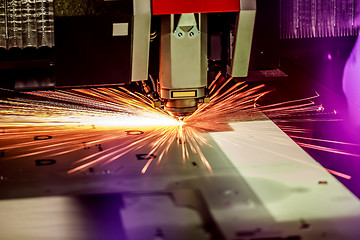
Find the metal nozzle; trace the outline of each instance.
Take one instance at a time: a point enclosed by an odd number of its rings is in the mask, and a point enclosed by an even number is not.
[[[165,105],[165,110],[167,111],[174,116],[179,118],[188,116],[195,112],[196,108],[197,110],[198,103],[198,99],[192,98],[188,99],[175,99],[177,100],[171,99],[167,100],[166,104]]]

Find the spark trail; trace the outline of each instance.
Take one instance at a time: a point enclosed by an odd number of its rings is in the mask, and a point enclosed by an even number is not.
[[[250,87],[244,82],[234,83],[233,78],[225,79],[225,83],[218,83],[224,79],[219,73],[209,87],[211,103],[200,105],[193,115],[186,118],[182,121],[178,121],[162,110],[153,108],[150,99],[141,94],[131,92],[124,88],[110,88],[80,89],[49,91],[41,91],[26,93],[25,97],[0,100],[0,113],[1,119],[0,126],[7,134],[0,134],[0,143],[7,143],[1,145],[1,151],[7,152],[7,160],[45,155],[50,158],[70,154],[85,147],[84,138],[89,146],[109,143],[116,139],[118,143],[100,151],[92,153],[73,162],[69,174],[77,173],[96,166],[103,167],[117,161],[126,155],[147,146],[151,149],[145,159],[147,160],[140,172],[145,173],[152,164],[160,164],[173,146],[181,150],[181,158],[183,162],[189,161],[190,157],[196,156],[207,170],[212,173],[212,169],[202,150],[203,146],[211,147],[208,141],[203,134],[207,132],[224,131],[232,131],[228,123],[238,121],[247,121],[267,119],[267,115],[273,119],[294,118],[308,114],[319,114],[324,110],[313,101],[318,95],[312,97],[291,101],[262,106],[257,101],[272,91],[266,90],[265,85]],[[42,141],[28,141],[34,134],[39,135],[51,134],[53,138],[51,144],[44,145]],[[139,135],[130,137],[127,133],[131,127],[139,129]],[[10,140],[15,138],[20,139],[12,144]],[[290,129],[295,132],[303,130]],[[310,146],[302,144],[305,148]],[[330,150],[323,148],[318,150]],[[68,137],[69,132],[73,133]]]
[[[43,91],[27,93],[27,98],[18,98],[14,99],[0,100],[0,114],[2,117],[1,126],[21,126],[28,125],[32,126],[43,125],[85,125],[108,126],[114,127],[119,126],[159,126],[178,125],[177,121],[160,110],[152,108],[151,101],[144,96],[131,92],[124,88],[116,89],[98,88],[100,89],[81,89],[50,91]]]

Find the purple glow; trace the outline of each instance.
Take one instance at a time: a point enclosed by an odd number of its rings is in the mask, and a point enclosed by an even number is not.
[[[358,36],[357,40],[353,49],[347,61],[344,69],[343,78],[343,90],[347,99],[349,115],[350,119],[355,126],[356,127],[360,127],[360,36]]]
[[[330,62],[332,59],[332,55],[329,53],[328,52],[327,58]]]

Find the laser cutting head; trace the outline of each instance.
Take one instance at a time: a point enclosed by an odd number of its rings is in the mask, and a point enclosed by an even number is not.
[[[164,109],[176,117],[185,117],[191,115],[197,108],[199,103],[205,96],[205,89],[207,85],[207,20],[205,14],[191,13],[186,13],[179,16],[173,14],[171,15],[162,16],[161,22],[160,59],[159,84],[160,82],[159,94],[161,98],[165,103]]]
[[[173,100],[169,99],[166,103],[165,106],[165,110],[169,112],[172,115],[178,118],[183,118],[189,116],[196,111],[198,104],[198,100],[194,98],[189,98],[191,99],[183,99]]]

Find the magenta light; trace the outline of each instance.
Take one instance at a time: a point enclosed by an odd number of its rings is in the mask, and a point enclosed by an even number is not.
[[[332,60],[332,56],[329,52],[327,56],[327,57],[330,62]]]
[[[350,120],[354,123],[355,127],[360,127],[360,36],[358,36],[357,40],[353,49],[346,63],[344,68],[343,79],[343,90],[347,100],[348,104],[348,108]]]

